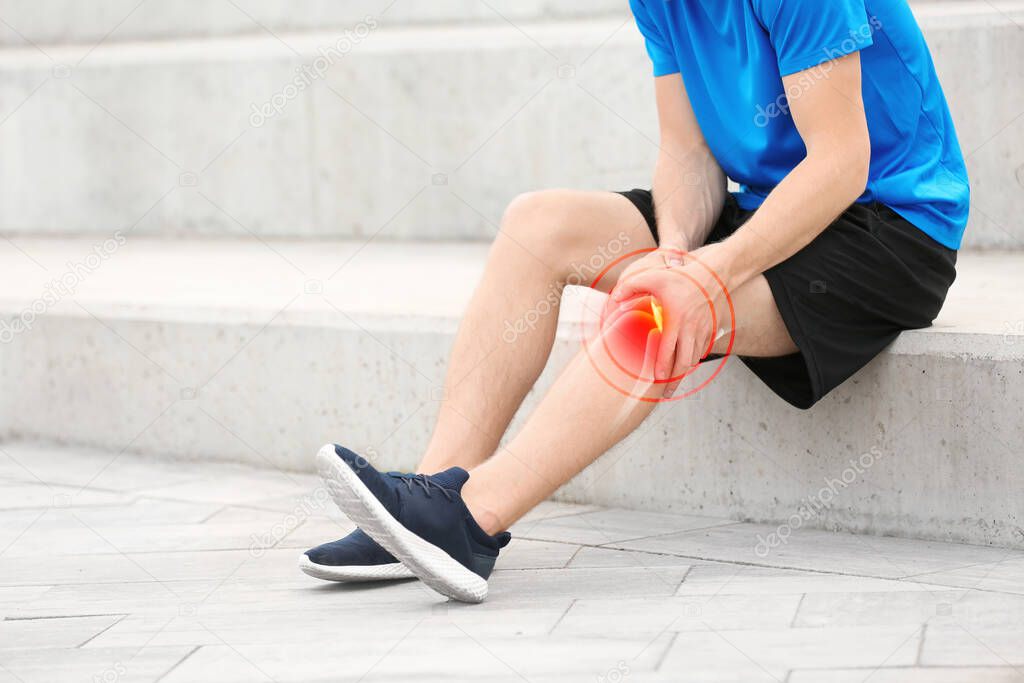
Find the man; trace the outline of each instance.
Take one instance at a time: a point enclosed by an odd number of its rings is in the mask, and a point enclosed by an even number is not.
[[[904,330],[929,326],[955,277],[955,260],[967,220],[969,193],[962,154],[926,44],[905,0],[631,0],[631,6],[653,64],[661,140],[652,189],[620,193],[553,190],[522,195],[509,206],[454,345],[437,426],[416,474],[379,473],[350,450],[330,445],[318,455],[320,472],[339,505],[362,529],[339,541],[312,549],[301,559],[304,571],[324,579],[347,580],[415,575],[446,596],[468,601],[483,600],[497,553],[509,540],[508,527],[636,427],[689,369],[711,354],[735,353],[778,395],[798,408],[808,408],[868,362]],[[556,316],[543,316],[512,343],[500,343],[504,321],[517,319],[555,288],[560,292],[573,268],[617,236],[651,252],[630,264],[616,264],[593,285],[627,308],[641,296],[662,306],[650,353],[642,356],[655,376],[634,394],[617,390],[638,375],[611,358],[607,345],[593,345],[571,362],[515,438],[499,449],[499,439],[546,362],[555,334]],[[726,193],[726,178],[739,183],[739,192]]]

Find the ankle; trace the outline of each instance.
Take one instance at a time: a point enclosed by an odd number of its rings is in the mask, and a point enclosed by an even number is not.
[[[506,530],[506,525],[503,524],[501,519],[493,510],[486,509],[471,505],[467,501],[467,506],[473,518],[480,527],[488,534],[492,536]]]
[[[466,506],[475,522],[488,534],[493,535],[506,530],[508,525],[504,523],[502,515],[492,506],[487,505],[485,493],[472,485],[472,475],[464,488],[461,495]]]
[[[435,454],[428,451],[421,460],[415,469],[415,473],[422,474],[434,474],[443,471],[452,467],[460,467],[469,471],[480,463],[468,457],[453,456],[446,454]],[[456,449],[457,453],[461,452]]]

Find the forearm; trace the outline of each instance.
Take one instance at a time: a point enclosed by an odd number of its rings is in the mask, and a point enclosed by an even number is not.
[[[689,251],[701,247],[722,210],[726,189],[725,175],[706,145],[695,145],[688,148],[663,146],[658,157],[653,180],[653,195],[661,246]]]
[[[769,195],[747,223],[721,244],[716,254],[714,268],[725,276],[728,286],[733,289],[790,257],[809,244],[862,194],[866,185],[870,151],[852,146],[846,149],[838,148],[807,156]]]

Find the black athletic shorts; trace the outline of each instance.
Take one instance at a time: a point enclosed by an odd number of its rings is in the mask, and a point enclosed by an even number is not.
[[[807,409],[873,359],[904,330],[929,327],[937,315],[955,278],[956,252],[940,244],[886,206],[877,204],[854,204],[801,251],[764,273],[784,322],[799,352],[779,358],[742,357],[743,362],[780,397],[798,408]],[[728,195],[724,210],[706,242],[719,242],[733,233],[754,213],[740,208],[732,195]],[[636,189],[621,193],[640,210],[658,242],[653,198],[649,190]]]

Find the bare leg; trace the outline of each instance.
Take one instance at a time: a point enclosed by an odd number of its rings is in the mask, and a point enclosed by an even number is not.
[[[477,519],[491,532],[507,527],[638,426],[655,405],[623,396],[597,375],[589,359],[582,354],[571,363],[513,441],[489,461],[518,407],[546,364],[556,330],[557,310],[530,318],[534,324],[517,333],[516,322],[541,309],[541,302],[559,303],[563,287],[580,264],[586,279],[596,276],[590,260],[616,239],[626,252],[655,246],[642,215],[627,199],[613,193],[554,190],[524,195],[510,205],[489,257],[485,274],[471,301],[458,333],[447,373],[445,395],[432,439],[418,471],[432,473],[456,464],[474,471],[463,493]],[[760,356],[784,355],[795,351],[763,277],[757,277],[733,294],[737,323],[735,353]],[[621,271],[620,267],[602,279],[602,290],[612,287]],[[596,359],[608,377],[616,372],[604,358]],[[725,351],[722,341],[714,350]]]
[[[472,470],[472,476],[463,491],[463,496],[477,521],[490,533],[504,530],[636,428],[650,413],[656,404],[625,396],[600,377],[585,352],[581,352],[564,371],[516,437],[489,460]],[[737,333],[733,352],[740,355],[779,356],[793,353],[796,349],[785,328],[764,277],[759,276],[732,294],[737,320]],[[614,377],[615,369],[606,356],[599,356],[601,345],[591,345],[594,361],[616,386],[628,387],[632,384],[623,377]],[[662,395],[663,387],[656,385],[645,395],[655,397]],[[725,340],[719,340],[714,351],[724,352]]]
[[[582,275],[582,284],[587,286],[602,266],[591,265],[615,259],[602,257],[612,242],[620,243],[614,254],[655,246],[643,217],[627,199],[614,193],[553,190],[522,195],[511,204],[503,219],[502,228],[493,245],[483,277],[469,305],[456,338],[446,378],[445,396],[431,441],[417,471],[433,473],[454,465],[471,468],[492,455],[520,404],[544,368],[552,347],[557,323],[557,309],[565,283]],[[615,271],[601,281],[611,286],[618,275]]]

